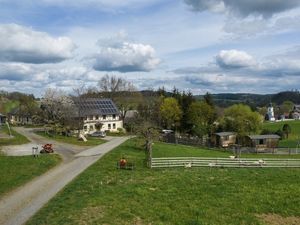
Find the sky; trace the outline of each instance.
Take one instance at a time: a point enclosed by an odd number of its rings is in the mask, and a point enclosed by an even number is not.
[[[133,0],[0,0],[0,90],[33,93],[38,97],[43,95],[47,88],[57,88],[70,92],[80,86],[97,87],[99,79],[107,74],[124,78],[133,83],[139,90],[163,88],[171,90],[175,87],[182,91],[190,91],[194,94],[215,93],[276,93],[282,91],[299,89],[300,83],[300,0]]]

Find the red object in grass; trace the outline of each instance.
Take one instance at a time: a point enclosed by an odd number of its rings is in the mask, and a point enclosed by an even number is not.
[[[119,162],[121,167],[124,167],[125,166],[127,162],[126,159],[121,159],[120,162]]]

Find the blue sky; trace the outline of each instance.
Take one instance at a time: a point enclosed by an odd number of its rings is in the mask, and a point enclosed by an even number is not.
[[[170,90],[175,86],[181,90],[191,91],[195,94],[202,94],[208,91],[214,93],[234,92],[271,93],[299,88],[300,78],[300,0],[294,0],[171,0],[44,0],[36,1],[30,0],[0,0],[0,90],[27,92],[42,96],[45,88],[59,88],[68,92],[84,83],[88,87],[95,87],[102,76],[108,74],[124,77],[140,89],[157,88],[162,86]]]

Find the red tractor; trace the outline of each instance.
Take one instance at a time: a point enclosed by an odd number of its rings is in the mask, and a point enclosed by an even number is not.
[[[39,152],[41,153],[53,153],[54,151],[52,145],[53,144],[46,144],[42,146],[43,149]]]

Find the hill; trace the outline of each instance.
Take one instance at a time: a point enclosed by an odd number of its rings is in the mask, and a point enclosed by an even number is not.
[[[281,92],[274,94],[262,94],[240,93],[228,93],[212,94],[213,97],[216,104],[217,105],[221,107],[227,107],[234,104],[241,103],[245,103],[251,106],[256,107],[260,107],[268,105],[271,102],[277,104],[275,105],[280,105],[285,101],[291,101],[296,104],[300,104],[300,92],[298,91],[284,91],[286,92]],[[198,99],[202,99],[204,95],[196,95],[195,97]]]

